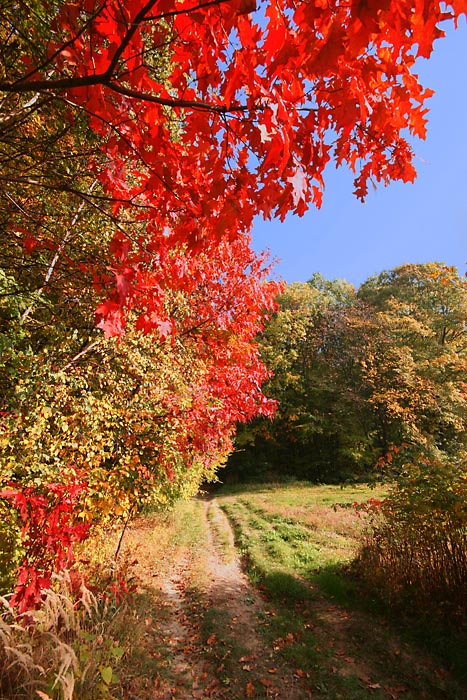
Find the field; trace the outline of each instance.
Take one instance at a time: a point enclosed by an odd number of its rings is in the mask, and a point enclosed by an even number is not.
[[[352,564],[358,549],[359,535],[366,524],[353,505],[385,494],[381,490],[358,486],[313,486],[301,483],[225,488],[181,504],[169,515],[150,514],[137,520],[125,534],[119,561],[139,586],[118,624],[118,659],[111,659],[114,675],[105,692],[76,693],[76,699],[185,700],[208,697],[229,700],[252,698],[355,700],[465,700],[467,689],[465,659],[467,647],[465,630],[451,630],[394,612],[382,604],[375,594],[364,590]],[[106,538],[96,548],[101,557],[105,548],[110,554],[119,534]],[[54,700],[60,696],[49,690]]]

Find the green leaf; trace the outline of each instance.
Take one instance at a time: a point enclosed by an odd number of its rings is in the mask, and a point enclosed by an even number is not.
[[[107,666],[100,669],[100,673],[103,680],[109,686],[112,681],[113,672],[112,667],[108,666]]]

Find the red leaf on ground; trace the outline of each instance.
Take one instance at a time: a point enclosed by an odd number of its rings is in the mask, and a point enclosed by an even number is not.
[[[246,683],[245,690],[245,697],[248,698],[252,698],[256,695],[254,684],[250,681]]]
[[[262,685],[268,688],[273,686],[273,684],[270,680],[265,678],[258,679]]]

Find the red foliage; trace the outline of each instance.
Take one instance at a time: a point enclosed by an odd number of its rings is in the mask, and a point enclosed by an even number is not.
[[[374,498],[370,498],[366,501],[361,503],[355,502],[354,501],[353,506],[358,516],[360,516],[360,513],[365,513],[365,514],[377,512],[383,505],[383,501]]]
[[[7,489],[0,491],[0,497],[7,499],[18,512],[23,525],[21,530],[22,542],[25,552],[19,571],[16,587],[9,604],[17,608],[19,613],[39,606],[43,590],[50,587],[52,573],[67,569],[73,561],[72,545],[85,539],[88,533],[89,526],[77,520],[77,508],[79,497],[86,489],[85,484],[76,477],[66,484],[56,483],[42,485],[41,487],[24,487],[13,484]]]
[[[97,309],[97,323],[108,336],[123,333],[127,309],[139,306],[139,328],[165,338],[178,331],[164,304],[167,290],[190,291],[199,284],[197,256],[201,253],[215,261],[220,243],[237,241],[249,231],[255,215],[284,217],[290,210],[301,215],[312,202],[320,206],[324,169],[332,157],[339,166],[346,162],[355,173],[355,195],[364,200],[369,181],[414,180],[412,152],[403,132],[425,137],[426,99],[433,93],[422,88],[412,70],[417,56],[429,57],[435,39],[443,35],[439,22],[466,12],[465,0],[450,0],[446,5],[438,0],[392,0],[363,3],[359,0],[297,3],[292,0],[256,4],[243,0],[214,0],[206,3],[157,0],[107,1],[79,0],[59,5],[53,13],[51,38],[42,65],[34,70],[31,56],[22,56],[29,73],[13,82],[0,81],[0,90],[13,92],[52,91],[64,100],[71,124],[75,110],[86,111],[90,127],[100,136],[103,159],[92,158],[89,165],[111,199],[115,217],[131,207],[134,222],[145,222],[145,235],[129,238],[119,228],[110,249],[117,262],[111,271],[114,291]],[[206,283],[215,282],[216,274],[203,272]]]

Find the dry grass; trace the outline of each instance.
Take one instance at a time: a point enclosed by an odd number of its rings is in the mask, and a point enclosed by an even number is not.
[[[359,552],[358,567],[367,583],[391,604],[423,614],[449,615],[464,621],[467,613],[467,530],[451,525],[448,519],[438,523],[433,519],[430,526],[416,527],[416,523],[399,522],[381,514],[375,521],[372,529],[367,532]]]
[[[0,700],[37,700],[38,698],[56,700],[106,700],[115,697],[114,690],[120,686],[117,670],[132,646],[133,623],[128,590],[133,587],[134,558],[129,551],[116,561],[114,557],[121,528],[110,528],[98,532],[82,546],[79,554],[81,559],[72,572],[54,577],[52,588],[44,592],[41,608],[19,616],[10,608],[7,596],[0,599]]]
[[[108,603],[98,599],[89,589],[83,586],[77,599],[71,597],[69,579],[62,577],[56,577],[54,588],[45,592],[42,608],[17,617],[11,609],[6,598],[1,598],[2,612],[0,620],[0,685],[2,698],[10,700],[35,700],[39,697],[66,700],[78,697],[84,700],[98,700],[110,697],[110,692],[117,679],[115,672],[124,651],[120,646],[115,633],[121,624],[122,610],[115,611]]]

